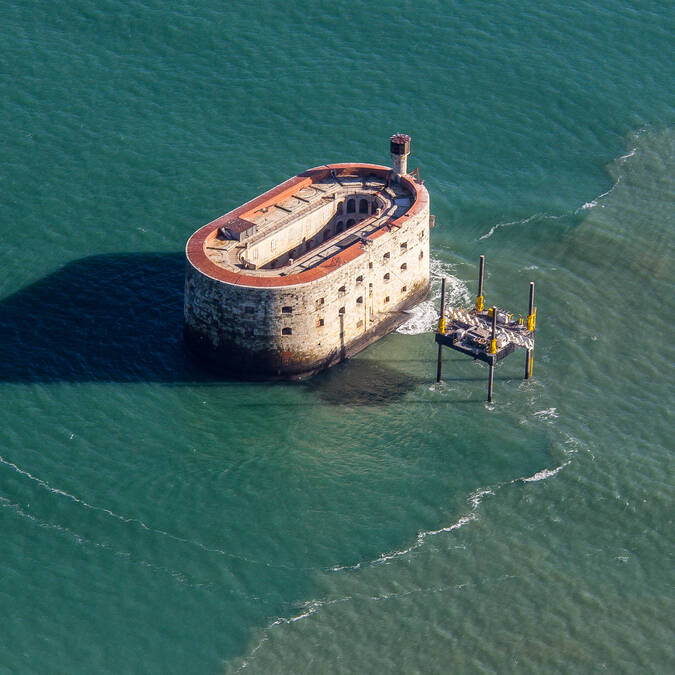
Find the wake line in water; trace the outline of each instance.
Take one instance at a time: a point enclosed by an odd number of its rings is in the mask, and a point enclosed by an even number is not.
[[[448,526],[434,530],[419,531],[415,543],[404,549],[382,554],[377,558],[370,561],[357,563],[353,565],[340,565],[327,569],[328,572],[338,572],[348,570],[357,570],[361,568],[382,564],[406,555],[422,546],[426,538],[457,530],[478,518],[477,511],[485,496],[492,495],[505,486],[521,483],[537,482],[554,476],[571,463],[571,458],[553,469],[543,469],[531,476],[519,477],[499,483],[493,487],[481,488],[470,494],[467,501],[471,506],[470,511]]]
[[[177,542],[196,547],[208,553],[213,553],[252,564],[256,564],[274,568],[287,569],[299,569],[284,565],[274,565],[270,563],[251,559],[228,552],[218,548],[213,548],[196,541],[189,540],[150,526],[138,519],[124,516],[104,507],[93,505],[67,492],[52,486],[47,482],[25,470],[0,455],[0,463],[10,468],[17,473],[27,478],[52,493],[67,498],[85,508],[103,513],[125,524],[135,524],[149,532],[167,537]]]
[[[490,238],[498,229],[527,224],[534,221],[555,220],[561,219],[572,215],[576,216],[582,212],[598,206],[601,201],[612,193],[622,181],[619,175],[613,185],[607,190],[589,201],[584,203],[573,211],[557,215],[542,213],[536,213],[523,219],[506,222],[501,222],[494,225],[485,233],[478,238],[479,241]],[[636,145],[630,151],[619,157],[616,161],[622,163],[628,160],[636,155],[638,150]],[[642,130],[634,135],[635,139],[639,136]],[[600,204],[601,208],[604,205]]]
[[[200,588],[205,584],[196,584],[189,582],[186,573],[154,564],[144,560],[133,560],[132,553],[119,550],[107,544],[90,540],[67,527],[58,524],[45,521],[25,511],[17,504],[0,495],[0,504],[6,508],[13,510],[20,517],[32,521],[37,527],[56,531],[60,534],[70,538],[80,545],[89,545],[112,554],[117,557],[127,559],[136,564],[168,575],[181,583],[194,588]]]
[[[335,566],[324,571],[329,572],[338,572],[348,570],[354,571],[363,568],[382,564],[401,557],[422,546],[426,538],[457,530],[478,518],[477,511],[484,497],[488,495],[494,495],[502,487],[515,484],[536,482],[550,478],[554,476],[571,463],[569,459],[554,469],[544,469],[530,476],[516,478],[498,483],[495,487],[483,488],[477,490],[470,494],[467,500],[471,506],[470,512],[464,515],[450,525],[434,530],[423,531],[418,533],[416,541],[406,549],[384,554],[376,559],[363,563],[357,563],[352,565]],[[324,607],[356,599],[351,596],[344,596],[330,600],[324,600],[314,599],[306,602],[300,606],[300,613],[289,617],[279,617],[264,628],[262,637],[248,655],[234,672],[238,673],[246,669],[264,643],[268,640],[269,632],[277,626],[296,623],[317,613]],[[396,597],[402,597],[406,595],[428,589],[416,589],[411,591],[380,596],[369,596],[373,600],[384,600]],[[431,589],[436,592],[448,589]],[[577,450],[570,450],[571,454]]]

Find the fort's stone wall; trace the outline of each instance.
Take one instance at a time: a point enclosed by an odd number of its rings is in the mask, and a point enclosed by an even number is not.
[[[334,271],[306,283],[261,287],[245,286],[245,279],[233,284],[214,279],[187,262],[185,294],[185,335],[187,344],[195,353],[229,370],[265,376],[298,376],[310,373],[349,357],[405,321],[407,317],[401,310],[414,306],[427,295],[429,283],[429,206],[427,198],[409,218],[398,219],[401,223],[381,232],[362,247],[362,253],[344,263],[337,257]]]

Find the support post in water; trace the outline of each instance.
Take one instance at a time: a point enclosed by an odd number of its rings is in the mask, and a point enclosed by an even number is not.
[[[437,382],[441,381],[442,355],[442,345],[489,364],[488,403],[493,401],[494,375],[496,364],[518,349],[526,350],[525,378],[532,377],[533,370],[536,314],[537,310],[534,304],[534,283],[530,283],[529,313],[525,321],[522,316],[518,318],[504,309],[499,310],[496,306],[485,308],[483,294],[485,270],[485,256],[480,256],[478,287],[475,306],[467,310],[450,306],[446,317],[445,297],[446,283],[443,279],[440,316],[434,341],[439,345],[437,372]]]
[[[443,276],[441,290],[441,295],[440,314],[438,326],[438,332],[441,334],[445,334],[445,308],[446,286],[446,278]],[[439,342],[438,347],[437,374],[437,382],[441,382],[442,370],[442,344]]]
[[[475,308],[477,312],[483,311],[484,307],[484,299],[483,292],[484,278],[485,260],[485,256],[481,254],[480,259],[479,270],[478,287],[478,291],[476,299]]]
[[[493,399],[494,371],[497,351],[496,342],[497,309],[494,305],[491,310],[492,314],[491,341],[490,339],[489,351],[491,358],[489,365],[488,401],[491,403]]]
[[[534,282],[530,282],[529,307],[527,322],[527,327],[529,331],[534,331],[536,322],[536,309],[534,305]],[[533,374],[534,347],[530,349],[526,349],[525,379],[529,379]]]

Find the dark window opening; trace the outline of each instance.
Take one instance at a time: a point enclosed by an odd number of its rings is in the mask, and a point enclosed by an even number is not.
[[[316,304],[319,305],[323,305],[324,303],[324,299],[323,297],[316,299]]]
[[[323,318],[319,318],[316,323],[316,327],[320,327],[324,326],[324,320]]]
[[[359,213],[368,213],[368,202],[365,198],[360,200],[359,209]]]
[[[401,289],[401,293],[405,293],[407,290],[407,286],[403,286]]]
[[[389,302],[390,298],[391,297],[387,296],[384,298],[384,302],[387,303]]]
[[[406,251],[407,249],[407,242],[403,242],[405,243],[401,243],[400,248],[401,252]]]
[[[345,308],[344,306],[339,309],[339,314],[345,314]]]
[[[293,312],[293,308],[290,306],[286,306],[282,307],[282,313],[286,314],[290,314]]]
[[[424,256],[424,252],[422,251],[420,251],[419,256],[419,260],[422,260]]]
[[[390,273],[386,273],[383,277],[385,282],[390,280]]]
[[[356,302],[360,304],[363,303],[363,296],[359,296],[356,301]]]
[[[342,285],[338,290],[339,293],[341,294],[345,294],[346,292],[346,286]]]
[[[282,329],[282,335],[291,335],[292,333],[292,329],[289,327],[285,327],[283,328]]]
[[[347,202],[347,213],[354,213],[355,211],[355,200],[350,198]]]
[[[363,282],[363,276],[361,275],[356,278],[356,283],[359,284]]]
[[[407,270],[407,263],[402,263],[400,269],[403,270]]]
[[[342,202],[338,205],[337,209],[337,213],[338,215],[343,213],[344,209],[343,207],[343,203]]]
[[[390,259],[390,253],[388,252],[383,255],[383,260],[386,261]]]

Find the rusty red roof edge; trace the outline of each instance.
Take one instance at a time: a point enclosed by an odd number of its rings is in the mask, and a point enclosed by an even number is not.
[[[207,240],[215,236],[219,227],[235,217],[241,218],[268,205],[280,202],[304,188],[329,176],[331,171],[335,171],[337,176],[360,176],[372,173],[385,179],[391,172],[391,168],[372,164],[350,163],[326,164],[304,171],[244,204],[203,226],[188,239],[186,246],[186,256],[191,265],[200,272],[216,280],[231,284],[252,287],[281,287],[307,283],[327,275],[363,253],[363,244],[357,242],[313,268],[289,276],[261,277],[225,269],[212,262],[205,253],[204,247]],[[420,212],[428,203],[428,193],[425,187],[408,176],[402,176],[401,181],[414,195],[414,201],[409,209],[399,218],[385,222],[379,229],[370,234],[367,238],[373,240],[389,232],[392,227],[399,227],[411,217]]]

